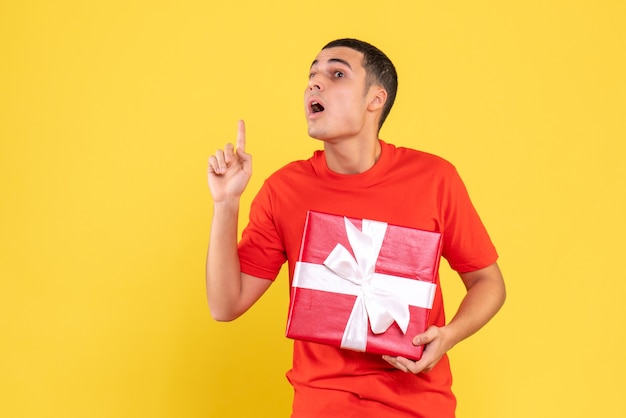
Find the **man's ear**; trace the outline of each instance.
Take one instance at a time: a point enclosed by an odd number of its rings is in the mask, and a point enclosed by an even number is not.
[[[372,111],[376,111],[382,109],[387,99],[387,93],[385,89],[379,86],[373,86],[370,95],[370,99],[368,105],[368,110]]]

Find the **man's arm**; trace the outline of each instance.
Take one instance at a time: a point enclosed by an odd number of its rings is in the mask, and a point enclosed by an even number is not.
[[[243,121],[239,121],[236,148],[228,144],[209,158],[208,177],[209,186],[213,197],[214,205],[206,267],[206,288],[208,301],[212,316],[219,321],[229,321],[237,318],[258,300],[270,285],[271,281],[257,278],[241,272],[237,246],[239,205],[241,196],[252,174],[252,157],[245,152],[245,126]]]
[[[421,359],[415,362],[402,357],[383,356],[384,359],[397,368],[406,372],[417,373],[430,371],[438,362],[444,354],[459,342],[473,334],[485,325],[497,312],[504,303],[506,296],[504,281],[497,263],[476,271],[459,274],[465,285],[467,292],[454,318],[444,327],[431,326],[425,332],[414,337],[413,345],[426,345]]]

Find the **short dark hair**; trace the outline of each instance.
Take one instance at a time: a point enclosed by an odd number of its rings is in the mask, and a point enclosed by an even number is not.
[[[366,71],[366,89],[375,83],[380,85],[387,91],[387,99],[382,111],[379,123],[379,130],[386,119],[394,103],[397,91],[398,83],[396,70],[391,60],[380,50],[374,46],[366,42],[350,38],[344,38],[331,41],[321,49],[326,49],[336,47],[347,47],[362,53],[364,56],[362,65]]]

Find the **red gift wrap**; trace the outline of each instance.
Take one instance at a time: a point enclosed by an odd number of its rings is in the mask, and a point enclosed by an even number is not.
[[[299,259],[295,266],[286,335],[290,338],[325,344],[352,350],[406,357],[415,361],[421,357],[423,347],[412,345],[412,338],[426,329],[436,290],[441,249],[441,234],[364,219],[357,219],[317,212],[308,211]]]

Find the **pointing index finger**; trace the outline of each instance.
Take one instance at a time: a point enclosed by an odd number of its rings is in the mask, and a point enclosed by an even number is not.
[[[239,120],[238,123],[238,129],[237,140],[236,145],[237,149],[242,149],[240,150],[245,151],[245,123],[243,120]]]

